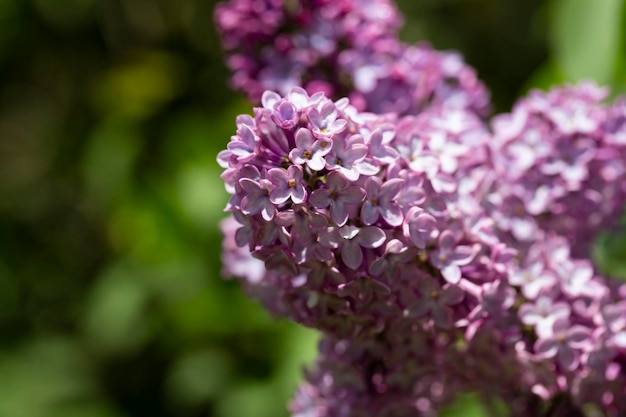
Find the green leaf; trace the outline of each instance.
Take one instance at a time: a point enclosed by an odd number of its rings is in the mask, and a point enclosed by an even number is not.
[[[50,417],[64,415],[57,412],[60,405],[92,400],[97,394],[97,388],[92,378],[89,359],[74,340],[50,333],[44,337],[34,338],[13,350],[0,350],[0,390],[2,397],[0,404],[0,416]],[[95,414],[82,414],[91,416]]]
[[[180,357],[173,365],[165,382],[165,390],[169,400],[175,405],[184,406],[197,406],[219,395],[232,384],[233,372],[233,359],[226,349],[213,348],[188,352]]]
[[[93,288],[87,303],[82,325],[84,335],[94,352],[104,354],[127,353],[139,348],[146,340],[148,336],[147,324],[148,320],[146,314],[148,295],[145,289],[135,278],[135,271],[126,265],[122,263],[113,265],[101,275]]]
[[[554,0],[552,10],[550,39],[556,63],[565,76],[566,80],[574,82],[586,78],[591,78],[600,83],[607,84],[612,82],[615,75],[618,55],[622,5],[623,0]]]
[[[280,397],[280,392],[273,383],[263,382],[259,383],[241,383],[237,388],[232,390],[221,397],[217,403],[215,416],[220,417],[245,416],[248,417],[274,417],[287,415],[285,404],[275,400]]]
[[[533,73],[526,83],[520,95],[526,96],[530,90],[535,89],[548,90],[553,86],[557,84],[561,84],[565,81],[564,77],[559,68],[552,62],[548,61]]]
[[[504,417],[510,414],[504,403],[495,400],[488,404],[486,404],[482,401],[480,395],[471,393],[458,395],[452,403],[442,408],[438,414],[438,417]]]

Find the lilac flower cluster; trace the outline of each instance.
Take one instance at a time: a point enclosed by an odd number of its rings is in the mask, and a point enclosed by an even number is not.
[[[527,368],[517,367],[517,359],[510,349],[502,351],[499,341],[482,332],[469,342],[460,344],[448,333],[441,332],[437,338],[425,338],[416,326],[395,328],[391,325],[390,330],[396,337],[392,339],[372,339],[366,343],[324,337],[320,343],[320,355],[314,366],[306,372],[307,381],[301,385],[290,405],[293,417],[320,417],[333,416],[344,417],[361,416],[406,417],[415,416],[434,417],[442,406],[453,401],[460,392],[478,391],[488,405],[504,399],[508,399],[513,416],[529,416],[540,415],[538,396],[521,389],[533,381],[536,373],[529,373]]]
[[[550,378],[532,387],[533,392],[547,401],[565,393],[576,405],[593,404],[607,415],[618,416],[626,414],[626,339],[626,305],[623,300],[626,290],[626,286],[608,282],[595,274],[593,266],[588,260],[575,259],[570,254],[570,249],[565,237],[549,234],[545,238],[532,244],[523,262],[511,272],[509,282],[519,290],[524,301],[518,308],[518,318],[526,327],[526,337],[519,342],[515,349],[530,352],[526,359],[540,364],[551,371]]]
[[[358,353],[374,347],[369,366],[360,353],[339,359],[325,352],[294,403],[294,415],[370,415],[373,408],[380,415],[406,415],[419,411],[426,416],[459,392],[480,389],[486,398],[508,398],[522,417],[539,404],[565,394],[573,407],[592,402],[611,415],[624,410],[624,332],[623,307],[605,282],[595,276],[590,262],[572,259],[563,239],[542,239],[530,246],[518,263],[515,251],[497,239],[498,228],[472,198],[481,187],[481,176],[472,175],[489,163],[488,133],[475,115],[452,108],[396,120],[393,116],[358,113],[346,100],[332,101],[320,93],[309,96],[304,89],[294,88],[284,97],[268,91],[253,116],[239,116],[236,134],[219,158],[231,197],[228,207],[233,216],[225,222],[224,274],[239,277],[252,295],[257,297],[274,313],[323,331],[331,344],[339,341]],[[343,380],[353,374],[361,376],[351,389],[329,385],[328,378]],[[505,368],[494,373],[492,363],[497,358]],[[368,374],[363,369],[378,366],[378,373]],[[324,409],[316,414],[309,407]]]
[[[457,53],[436,51],[425,44],[410,46],[399,42],[397,32],[403,20],[393,3],[388,0],[232,0],[216,6],[215,17],[227,55],[227,64],[233,72],[232,84],[235,89],[245,92],[252,101],[258,102],[264,90],[273,90],[286,95],[293,86],[302,86],[311,94],[321,91],[330,97],[349,96],[356,109],[380,113],[413,114],[430,106],[442,105],[466,108],[484,116],[489,109],[489,97],[485,86],[477,79],[476,72],[464,63]]]
[[[416,124],[398,136],[390,117],[356,112],[345,99],[334,103],[320,93],[310,96],[301,88],[294,88],[285,98],[270,92],[263,95],[263,107],[255,109],[254,117],[240,116],[237,133],[219,158],[225,170],[223,176],[232,195],[228,208],[240,226],[233,236],[240,247],[247,246],[255,257],[264,261],[269,275],[262,280],[264,285],[273,285],[271,304],[282,298],[285,305],[278,312],[287,312],[293,320],[345,337],[361,332],[380,331],[386,320],[408,314],[442,328],[451,328],[455,318],[453,306],[463,300],[463,291],[458,287],[463,270],[467,276],[487,276],[489,281],[500,275],[497,251],[506,252],[494,236],[481,228],[480,213],[467,213],[457,197],[457,186],[452,171],[473,159],[460,156],[466,141],[474,140],[475,131],[484,133],[474,116],[463,117],[454,112],[448,117],[442,115],[439,120],[459,119],[458,128],[442,128],[436,118],[403,120],[401,124]],[[410,284],[413,297],[403,288],[403,300],[396,300],[406,279]],[[413,134],[427,123],[432,134],[428,136]],[[419,301],[433,297],[426,305]]]
[[[626,286],[598,276],[588,258],[592,239],[598,230],[616,227],[626,196],[626,99],[604,105],[608,91],[588,82],[544,92],[535,91],[518,102],[511,113],[494,117],[489,127],[483,119],[489,106],[488,93],[458,54],[437,52],[425,45],[407,46],[396,39],[402,17],[388,0],[232,0],[217,6],[216,18],[234,75],[232,84],[263,105],[236,119],[237,131],[218,159],[230,198],[227,209],[232,215],[224,221],[224,275],[235,277],[274,314],[323,331],[320,355],[290,406],[294,417],[432,416],[460,392],[477,391],[488,405],[504,399],[513,417],[547,416],[623,416],[626,410]]]
[[[517,103],[511,113],[497,116],[493,121],[493,138],[490,143],[493,157],[493,188],[487,199],[493,216],[501,229],[510,233],[515,241],[533,241],[545,230],[554,231],[568,238],[576,256],[589,256],[591,243],[598,230],[608,230],[617,227],[626,198],[626,107],[622,100],[610,106],[602,103],[608,94],[608,90],[587,82],[578,85],[555,88],[547,93],[535,91]]]
[[[567,242],[561,237],[551,236],[532,246],[526,259],[519,264],[513,262],[507,284],[501,281],[484,285],[482,289],[472,288],[472,281],[463,279],[460,285],[466,292],[463,299],[453,304],[458,307],[473,298],[480,302],[463,320],[455,322],[456,330],[465,330],[463,339],[439,327],[436,335],[422,332],[416,322],[402,318],[389,322],[383,337],[361,340],[339,340],[327,337],[321,341],[319,359],[307,375],[307,382],[301,386],[291,405],[293,416],[434,416],[440,406],[450,402],[458,392],[477,391],[488,405],[504,399],[512,416],[526,417],[543,415],[556,416],[582,415],[581,409],[609,416],[622,416],[626,411],[626,304],[623,300],[626,285],[612,287],[595,275],[590,262],[571,259]],[[416,284],[426,292],[434,290],[425,280]],[[433,300],[422,300],[421,309],[434,308]],[[442,291],[441,298],[452,299],[460,295]]]

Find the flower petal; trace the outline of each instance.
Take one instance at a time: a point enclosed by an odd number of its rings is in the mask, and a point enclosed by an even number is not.
[[[342,259],[345,264],[350,268],[354,270],[359,268],[363,260],[363,255],[362,250],[358,243],[355,239],[344,241],[341,251]]]
[[[459,284],[461,277],[461,270],[457,265],[451,264],[446,266],[441,269],[441,274],[445,280],[452,284]]]
[[[373,226],[369,226],[361,229],[355,240],[357,240],[360,245],[367,248],[377,248],[383,245],[386,239],[386,235],[384,231],[377,227]]]

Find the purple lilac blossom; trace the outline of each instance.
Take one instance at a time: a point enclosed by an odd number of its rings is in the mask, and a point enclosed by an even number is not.
[[[555,321],[560,318],[565,319],[570,317],[571,309],[567,303],[563,301],[556,302],[548,296],[542,296],[537,299],[535,303],[526,303],[520,306],[519,313],[520,320],[526,325],[535,326],[535,331],[539,334],[547,334]]]
[[[306,380],[299,388],[289,406],[292,417],[320,417],[339,416],[346,417],[375,416],[390,417],[437,416],[440,408],[454,400],[459,393],[475,391],[488,403],[506,400],[512,417],[540,416],[543,406],[537,395],[522,389],[536,380],[535,373],[516,365],[517,359],[513,350],[504,351],[497,339],[482,333],[468,343],[457,343],[451,338],[425,339],[418,327],[409,325],[405,322],[398,322],[389,327],[390,337],[370,340],[366,342],[324,336],[320,342],[320,355],[312,367],[305,372]]]
[[[412,207],[407,213],[403,229],[405,238],[410,239],[415,246],[420,249],[424,249],[428,243],[432,242],[437,236],[438,231],[437,226],[437,221],[433,215],[418,207]]]
[[[469,264],[475,256],[475,249],[467,245],[458,245],[457,241],[452,232],[446,230],[440,234],[438,242],[439,248],[431,253],[431,263],[436,267],[440,269],[445,280],[453,284],[457,284],[460,280],[462,275],[460,267]]]
[[[379,178],[375,177],[369,177],[365,182],[364,187],[366,194],[366,199],[361,208],[361,220],[368,225],[374,224],[381,216],[390,226],[397,226],[401,224],[403,220],[403,214],[401,208],[394,200],[404,185],[404,180],[399,178],[390,179],[383,184]]]
[[[435,328],[446,329],[441,323],[449,323],[444,305],[466,304],[460,298],[464,293],[459,288],[448,303],[431,296],[442,288],[430,278],[419,280],[421,296],[400,299],[408,306],[404,316],[393,319],[372,339],[341,339],[325,336],[320,344],[320,357],[306,374],[307,380],[300,388],[290,406],[293,416],[435,416],[440,406],[451,401],[460,392],[477,391],[486,402],[503,401],[507,404],[508,415],[516,417],[585,415],[590,410],[595,410],[596,415],[619,417],[626,411],[626,373],[624,369],[625,349],[615,338],[626,328],[626,303],[616,300],[619,294],[606,294],[595,300],[600,306],[587,312],[571,310],[568,306],[584,299],[596,298],[597,294],[572,295],[558,290],[558,286],[537,300],[536,305],[524,304],[518,312],[522,322],[539,326],[525,329],[515,318],[516,306],[522,301],[502,280],[484,291],[482,313],[473,317],[482,324],[470,337],[460,340],[453,337],[451,332],[441,331],[438,337],[428,337],[431,333],[420,330],[428,321],[416,322],[406,319],[415,316],[423,317],[439,308],[442,312],[439,325],[435,322]],[[557,261],[545,263],[550,268],[563,264],[580,262],[569,257],[567,244],[562,238],[554,237],[533,246],[530,251],[531,258],[540,255]],[[414,311],[410,300],[419,303],[420,297],[429,297],[428,303],[418,304]],[[592,277],[598,286],[606,283],[600,277]],[[475,291],[464,288],[466,297]],[[547,320],[546,325],[538,325],[540,320]],[[503,297],[502,288],[509,294]]]
[[[309,201],[312,206],[318,209],[324,209],[330,206],[330,219],[338,226],[344,226],[349,217],[349,213],[348,209],[350,205],[357,205],[362,202],[365,194],[364,190],[360,187],[356,186],[348,186],[349,182],[340,172],[332,172],[327,175],[326,187],[312,191]]]
[[[534,350],[538,357],[545,358],[551,358],[555,357],[557,365],[564,371],[572,371],[578,367],[580,363],[579,357],[583,350],[591,345],[590,333],[590,329],[584,326],[578,325],[571,325],[567,319],[560,318],[552,323],[552,329],[542,327],[538,328],[538,334],[539,338],[535,344]]]
[[[320,239],[320,243],[329,248],[340,250],[342,260],[348,268],[355,270],[359,269],[363,260],[363,248],[375,249],[383,245],[386,238],[385,234],[382,229],[374,226],[368,226],[363,228],[359,228],[355,226],[346,225],[339,228],[330,228]]]
[[[567,239],[553,234],[549,234],[531,245],[524,260],[518,266],[513,275],[537,269],[536,265],[542,265],[542,273],[551,275],[556,280],[550,285],[544,286],[536,300],[529,299],[519,307],[518,314],[521,322],[532,327],[533,331],[526,330],[516,349],[523,349],[529,362],[543,367],[554,375],[543,383],[536,383],[531,389],[548,401],[565,394],[574,407],[593,406],[602,410],[604,416],[620,416],[626,411],[626,375],[624,347],[616,344],[614,337],[626,320],[626,310],[614,285],[595,274],[590,261],[572,258]],[[558,272],[563,270],[583,274],[585,291],[571,291],[571,277]],[[533,281],[520,280],[513,284],[524,292],[524,285],[534,285]]]
[[[490,161],[488,144],[491,136],[484,122],[473,113],[459,109],[431,107],[417,116],[408,116],[401,119],[397,125],[397,134],[396,147],[401,156],[408,159],[412,170],[425,174],[436,191],[456,191],[462,195],[467,193],[472,194],[481,183],[473,174],[476,168],[488,166]],[[457,189],[462,182],[463,188]]]
[[[287,94],[293,86],[301,86],[310,93],[323,92],[328,96],[336,98],[348,95],[356,109],[378,113],[416,114],[431,106],[444,106],[467,109],[484,117],[489,110],[489,95],[484,85],[478,80],[475,70],[465,64],[458,53],[436,51],[426,44],[406,45],[397,40],[402,21],[400,13],[391,0],[230,0],[218,4],[215,10],[215,18],[227,57],[227,63],[233,74],[231,82],[234,89],[245,92],[253,102],[258,103],[265,89]],[[323,122],[325,117],[313,117]],[[332,117],[324,122],[332,124]]]
[[[422,279],[417,285],[417,289],[421,296],[414,305],[405,310],[405,315],[415,317],[422,317],[430,313],[434,326],[439,328],[446,329],[452,328],[453,323],[452,316],[453,311],[451,307],[461,302],[464,296],[464,291],[458,287],[453,285],[446,285],[442,287],[435,281],[431,279]]]
[[[481,209],[477,206],[457,206],[458,197],[454,187],[437,190],[428,174],[413,167],[402,150],[408,134],[396,136],[390,117],[359,113],[344,100],[333,102],[325,97],[308,98],[302,90],[295,89],[282,98],[276,93],[264,93],[264,107],[255,109],[254,119],[240,117],[238,132],[231,140],[236,143],[250,141],[255,146],[249,146],[244,159],[232,152],[220,154],[220,162],[225,169],[223,177],[232,196],[227,208],[242,225],[236,241],[239,245],[249,247],[253,256],[264,261],[273,274],[284,275],[278,293],[283,293],[286,306],[280,311],[291,310],[290,318],[335,334],[366,331],[367,326],[383,326],[387,317],[402,316],[407,305],[390,305],[390,295],[375,291],[372,302],[355,310],[354,295],[341,288],[351,288],[351,283],[357,281],[376,285],[368,271],[376,271],[393,295],[398,292],[396,278],[413,274],[442,287],[448,282],[458,284],[463,278],[463,271],[489,270],[493,279],[504,279],[503,270],[496,271],[492,259],[501,248],[493,238],[485,240],[471,230],[480,212],[467,213],[465,208]],[[438,157],[445,153],[446,146],[459,147],[465,141],[475,142],[477,154],[469,158],[458,157],[454,163],[467,171],[485,152],[484,132],[475,116],[462,116],[457,109],[450,109],[450,117],[439,109],[427,134],[410,138],[411,145],[437,135]],[[313,291],[306,286],[307,277],[324,270],[338,272],[342,278]],[[317,141],[323,141],[332,148],[324,157],[325,163],[310,164],[305,152],[312,154]],[[407,132],[415,131],[411,124],[428,124],[420,117],[401,121]],[[410,258],[386,244],[394,240],[409,249]],[[294,125],[283,123],[286,118],[275,115],[287,108],[290,119],[299,121]],[[295,285],[296,281],[285,274],[304,277],[304,285]],[[457,306],[452,302],[449,312],[436,315],[450,317]],[[382,273],[381,262],[393,267]],[[419,295],[418,278],[411,285]],[[364,322],[347,320],[359,316]],[[442,120],[457,120],[452,125]],[[419,319],[430,322],[430,316]],[[343,322],[336,317],[347,317]]]
[[[514,241],[534,241],[542,231],[552,231],[567,237],[575,255],[585,257],[590,256],[590,245],[598,230],[610,230],[617,227],[626,199],[626,144],[623,140],[626,130],[626,107],[623,100],[611,105],[602,103],[609,91],[590,82],[576,84],[552,89],[548,92],[533,91],[515,105],[511,113],[497,116],[493,119],[493,139],[490,143],[493,158],[492,189],[485,198],[491,214],[501,230],[510,234]]]
[[[238,117],[234,145],[218,155],[227,189],[232,195],[226,210],[233,214],[224,224],[224,274],[239,278],[246,290],[272,312],[324,332],[321,355],[292,404],[293,416],[387,416],[435,415],[437,409],[460,392],[477,391],[488,400],[505,399],[513,416],[538,415],[549,403],[565,400],[571,412],[593,405],[607,416],[616,417],[626,413],[625,327],[623,298],[626,291],[597,276],[590,261],[572,257],[567,239],[544,231],[517,251],[498,239],[501,224],[487,216],[477,197],[485,192],[483,168],[489,164],[488,135],[476,116],[459,114],[459,109],[433,110],[437,117],[407,117],[400,119],[357,112],[345,99],[334,103],[323,95],[311,96],[297,88],[282,97],[276,93],[265,94],[264,107],[254,109],[254,117]],[[310,149],[320,139],[332,144],[322,166],[292,155]],[[380,199],[386,183],[391,191],[383,195],[385,210],[363,216],[374,198]],[[318,119],[322,112],[331,118],[324,133]],[[464,146],[474,152],[458,152]],[[414,163],[424,160],[427,168]]]
[[[300,129],[296,134],[296,147],[290,152],[289,156],[293,163],[302,165],[304,162],[311,170],[322,170],[325,165],[324,157],[330,152],[332,145],[330,141],[324,138],[316,141],[309,130],[305,129]]]

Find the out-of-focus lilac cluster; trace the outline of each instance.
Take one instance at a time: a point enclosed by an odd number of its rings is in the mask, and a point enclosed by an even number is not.
[[[526,335],[515,348],[520,352],[530,352],[527,360],[540,363],[552,373],[550,378],[533,386],[532,391],[546,401],[567,395],[577,405],[592,404],[605,414],[599,415],[622,416],[626,411],[626,304],[623,300],[626,290],[626,285],[619,286],[596,275],[590,261],[571,257],[569,244],[565,238],[550,233],[542,239],[532,244],[523,262],[511,271],[509,282],[519,291],[518,298],[524,300],[517,309],[518,318],[526,327]]]
[[[474,174],[492,165],[488,130],[474,114],[456,109],[439,109],[398,120],[394,116],[360,113],[345,100],[334,102],[320,93],[309,96],[304,89],[294,88],[284,97],[268,91],[253,116],[239,116],[236,134],[219,157],[231,198],[227,209],[233,216],[224,222],[224,274],[239,277],[248,291],[274,313],[325,332],[321,357],[291,406],[295,416],[430,415],[461,391],[480,391],[488,401],[505,398],[515,416],[539,415],[546,403],[561,401],[560,410],[576,410],[584,404],[593,404],[612,417],[626,411],[626,306],[618,295],[626,289],[609,285],[595,274],[589,261],[571,258],[566,239],[544,235],[527,245],[522,256],[497,238],[502,231],[482,207],[478,198],[493,179]]]
[[[591,243],[598,231],[617,228],[626,198],[626,107],[622,99],[611,106],[601,103],[608,95],[608,90],[587,82],[578,85],[556,88],[547,93],[535,91],[517,103],[511,113],[497,116],[493,120],[493,137],[490,143],[493,159],[493,188],[486,199],[493,217],[501,229],[509,232],[514,242],[537,241],[537,236],[545,231],[557,232],[568,239],[576,256],[589,256]]]
[[[346,417],[358,416],[409,417],[415,416],[434,417],[442,407],[452,402],[460,392],[477,392],[486,403],[492,406],[506,400],[512,416],[539,416],[542,404],[540,398],[529,390],[542,370],[519,366],[514,350],[503,347],[500,340],[496,339],[493,332],[481,331],[469,341],[454,339],[454,334],[439,331],[437,337],[425,337],[419,327],[406,322],[390,325],[389,333],[396,336],[390,339],[378,338],[367,341],[339,340],[326,336],[320,341],[320,355],[314,366],[306,372],[307,381],[301,385],[290,405],[293,417],[325,417],[329,416]]]
[[[382,113],[414,114],[430,106],[446,105],[467,108],[483,116],[489,111],[489,95],[484,85],[478,80],[474,69],[466,65],[458,53],[436,51],[426,44],[406,45],[398,40],[398,31],[403,21],[393,2],[386,0],[232,0],[216,6],[215,18],[223,40],[228,65],[233,72],[232,84],[235,89],[244,92],[253,101],[258,102],[264,90],[272,90],[286,95],[293,86],[301,86],[311,94],[321,91],[331,98],[347,96],[358,110]]]

